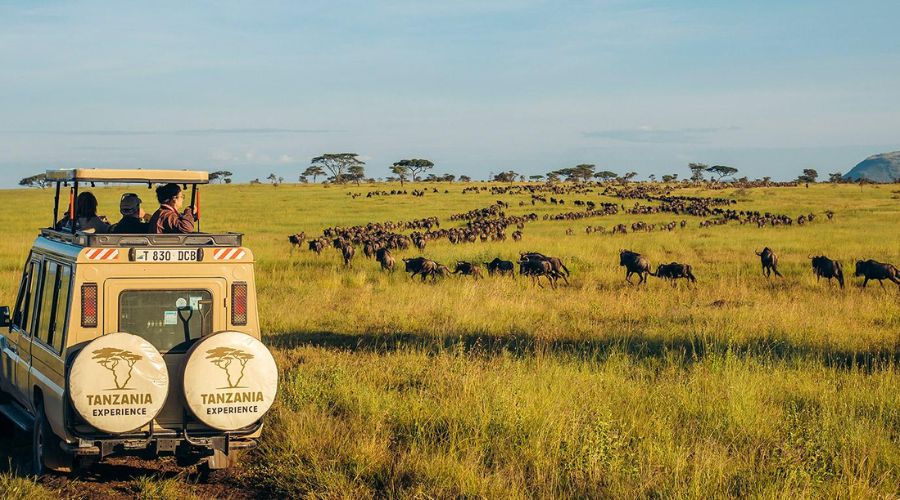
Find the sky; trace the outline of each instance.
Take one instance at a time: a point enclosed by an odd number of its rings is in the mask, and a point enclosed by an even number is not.
[[[869,155],[900,149],[900,38],[896,31],[900,1],[540,1],[522,0],[429,2],[399,1],[174,2],[0,1],[0,187],[14,187],[20,178],[52,168],[93,167],[189,168],[233,171],[238,182],[274,173],[294,182],[313,157],[330,152],[358,152],[372,178],[387,176],[391,163],[406,158],[429,158],[436,164],[434,172],[486,178],[490,173],[511,170],[530,176],[587,162],[618,173],[689,175],[688,162],[729,165],[751,178],[793,179],[806,167],[825,173],[845,172]]]

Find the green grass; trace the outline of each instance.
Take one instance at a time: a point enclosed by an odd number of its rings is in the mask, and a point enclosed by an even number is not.
[[[262,331],[279,361],[282,377],[278,402],[268,420],[261,448],[249,457],[240,479],[273,495],[378,496],[838,496],[900,496],[900,293],[893,283],[861,289],[851,273],[857,257],[900,263],[900,189],[896,186],[829,186],[735,190],[686,190],[676,193],[736,197],[739,208],[797,215],[814,212],[821,218],[805,227],[759,228],[735,224],[700,230],[696,217],[618,215],[577,221],[541,221],[526,225],[524,241],[463,244],[430,241],[424,254],[441,262],[515,257],[521,249],[560,256],[572,272],[572,285],[555,290],[534,288],[526,279],[449,279],[433,284],[381,272],[359,252],[352,269],[342,268],[337,251],[291,253],[286,235],[302,230],[313,236],[326,226],[438,216],[446,228],[448,215],[486,206],[499,198],[511,203],[510,214],[576,211],[570,200],[618,201],[592,195],[563,195],[567,206],[517,204],[528,197],[462,194],[457,183],[420,198],[401,196],[350,199],[346,192],[366,192],[374,187],[268,186],[215,186],[204,189],[204,231],[240,230],[255,255]],[[21,268],[37,226],[50,222],[51,192],[0,191],[0,222],[9,235],[0,246],[0,303],[11,304]],[[620,247],[641,251],[655,264],[674,260],[692,264],[699,283],[673,289],[653,277],[647,287],[629,287],[617,262]],[[686,230],[610,236],[584,233],[585,225],[681,220],[690,222]],[[824,254],[844,261],[849,286],[842,291],[812,277],[807,254]],[[766,245],[778,252],[784,280],[763,279],[754,251]],[[101,212],[113,213],[121,189],[97,189]],[[823,218],[826,208],[837,213],[834,222]]]

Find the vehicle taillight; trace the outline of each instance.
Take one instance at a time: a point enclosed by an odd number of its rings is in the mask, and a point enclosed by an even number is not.
[[[231,309],[231,321],[232,325],[243,326],[247,324],[247,296],[248,288],[246,282],[233,282],[231,289],[232,294]]]
[[[81,327],[97,327],[97,307],[98,291],[96,283],[84,283],[81,288]]]

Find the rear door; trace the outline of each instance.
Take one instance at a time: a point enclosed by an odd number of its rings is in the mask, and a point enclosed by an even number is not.
[[[149,341],[163,355],[169,370],[170,387],[167,401],[156,421],[163,427],[180,427],[184,420],[185,411],[181,385],[181,372],[185,351],[201,336],[225,329],[226,280],[217,278],[152,278],[148,279],[108,279],[104,285],[104,301],[106,314],[104,318],[104,331],[108,333],[120,331],[140,336]]]

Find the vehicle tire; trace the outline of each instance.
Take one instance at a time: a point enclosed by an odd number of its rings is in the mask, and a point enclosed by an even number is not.
[[[71,471],[73,463],[73,457],[63,451],[60,447],[60,438],[54,434],[47,419],[42,405],[38,404],[36,408],[36,415],[32,438],[32,474],[39,477],[51,471]]]

